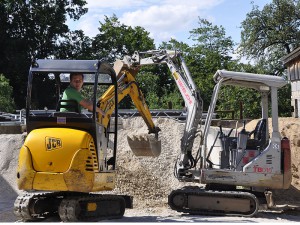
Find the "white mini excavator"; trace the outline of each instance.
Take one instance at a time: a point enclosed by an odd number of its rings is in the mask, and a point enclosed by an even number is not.
[[[288,189],[291,182],[291,156],[289,140],[285,137],[281,137],[278,125],[278,103],[277,90],[288,83],[281,77],[270,75],[218,70],[213,77],[215,84],[210,105],[204,121],[202,116],[203,110],[200,92],[195,84],[180,52],[165,50],[154,50],[145,52],[137,52],[133,55],[125,57],[122,61],[130,70],[137,70],[145,65],[166,64],[184,100],[187,111],[185,127],[181,143],[181,152],[175,165],[174,173],[178,180],[184,182],[192,182],[196,184],[182,188],[171,192],[168,198],[168,203],[171,209],[184,213],[210,215],[254,216],[260,207],[274,207],[272,197],[272,189]],[[214,143],[219,140],[221,144],[221,150],[215,151],[215,145],[208,146],[208,137],[219,93],[222,87],[228,85],[232,85],[252,89],[261,94],[261,117],[254,130],[250,132],[243,129],[232,136],[232,129],[226,133],[221,126]],[[196,151],[193,150],[194,142],[197,136],[200,136],[200,144]],[[269,116],[272,120],[272,132],[269,136],[268,123]],[[213,154],[217,154],[217,162],[210,159]],[[269,93],[271,102],[270,106],[268,98]]]

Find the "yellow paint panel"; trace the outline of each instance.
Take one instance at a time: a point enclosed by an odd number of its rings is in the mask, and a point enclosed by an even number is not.
[[[28,147],[32,155],[33,167],[36,171],[41,172],[57,172],[61,173],[67,171],[73,158],[75,153],[80,149],[87,148],[89,143],[93,138],[86,132],[78,130],[66,128],[44,128],[42,129],[37,129],[30,132],[24,144],[24,145]]]
[[[36,172],[33,170],[31,156],[30,151],[24,146],[23,145],[21,149],[20,149],[18,166],[17,173],[17,178],[18,176],[17,182],[18,188],[21,190],[31,190],[32,188],[33,181]]]
[[[65,173],[64,174],[64,178],[67,186],[70,191],[87,192],[88,192],[92,191],[94,178],[94,171],[86,171],[86,160],[89,155],[90,157],[90,151],[86,149],[82,149],[77,152],[72,160],[70,169]]]
[[[68,189],[65,183],[64,179],[63,174],[59,173],[51,173],[37,172],[33,183],[33,189],[39,190],[58,191],[67,191]]]
[[[100,191],[113,190],[115,187],[115,173],[95,173],[94,184],[93,190],[91,191]]]
[[[76,152],[70,163],[70,168],[64,173],[40,172],[35,172],[32,166],[31,156],[30,152],[27,147],[23,146],[20,151],[19,160],[18,171],[19,175],[18,184],[19,189],[24,190],[28,190],[55,191],[75,191],[82,192],[103,191],[107,191],[115,189],[115,172],[101,173],[97,173],[93,171],[86,171],[86,158],[91,155],[90,151],[87,149],[81,149]],[[93,206],[90,206],[92,211]]]

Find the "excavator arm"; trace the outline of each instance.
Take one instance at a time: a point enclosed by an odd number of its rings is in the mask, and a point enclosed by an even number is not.
[[[144,120],[148,128],[148,134],[141,134],[129,136],[127,138],[130,147],[133,152],[136,156],[159,156],[161,151],[161,142],[158,138],[158,133],[160,130],[160,128],[155,126],[150,112],[146,103],[143,95],[135,79],[135,77],[139,70],[139,68],[134,68],[125,60],[117,60],[114,65],[114,69],[117,75],[118,91],[118,103],[123,100],[125,96],[129,95],[140,114]],[[115,106],[114,97],[115,87],[111,86],[99,99],[97,104],[100,108],[106,112],[105,116],[98,115],[100,123],[107,127],[111,116],[114,111]]]
[[[176,176],[180,181],[183,178],[193,176],[187,171],[190,169],[195,167],[198,160],[194,158],[192,154],[192,150],[196,134],[197,134],[197,129],[202,117],[203,106],[203,102],[200,96],[200,92],[195,84],[183,58],[180,52],[176,51],[162,50],[153,50],[155,51],[150,51],[138,53],[134,54],[131,60],[133,61],[135,65],[140,67],[146,65],[161,64],[165,64],[167,65],[176,84],[184,100],[187,111],[187,115],[185,127],[182,139],[181,140],[181,153],[176,164],[175,172]]]
[[[202,100],[198,89],[194,82],[182,56],[180,52],[176,51],[162,50],[153,50],[145,52],[136,52],[131,56],[126,56],[121,60],[117,60],[114,65],[118,80],[119,101],[121,101],[128,93],[147,125],[150,133],[155,133],[155,139],[151,138],[152,142],[150,145],[148,140],[146,141],[140,137],[128,138],[128,141],[133,151],[137,153],[141,151],[137,149],[143,149],[143,144],[145,149],[152,149],[146,146],[158,146],[156,142],[152,140],[158,139],[157,135],[160,129],[154,125],[150,113],[143,96],[135,80],[135,77],[141,67],[149,65],[165,64],[167,65],[176,84],[184,100],[187,112],[186,122],[183,136],[181,140],[181,153],[176,164],[176,173],[178,178],[191,176],[187,171],[192,168],[194,168],[198,160],[193,158],[192,154],[192,150],[198,126],[202,117]],[[99,100],[100,106],[104,111],[109,112],[103,120],[105,124],[108,122],[113,108],[108,108],[112,98],[114,90],[112,86]],[[138,154],[144,156],[150,152],[143,150],[144,154]]]

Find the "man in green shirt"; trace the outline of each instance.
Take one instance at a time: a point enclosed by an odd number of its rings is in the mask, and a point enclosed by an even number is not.
[[[62,100],[75,100],[79,105],[79,111],[81,112],[82,107],[87,109],[91,111],[93,110],[93,105],[91,101],[87,99],[84,99],[80,92],[81,89],[83,85],[83,74],[81,73],[71,73],[70,76],[70,84],[65,90],[63,94]],[[105,112],[101,110],[101,109],[97,107],[96,110],[96,112],[100,113],[103,117],[105,114]],[[65,108],[61,108],[61,110],[59,111],[64,112],[69,111],[69,110]]]

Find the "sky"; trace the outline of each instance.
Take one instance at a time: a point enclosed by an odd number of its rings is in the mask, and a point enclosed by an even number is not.
[[[190,31],[197,28],[199,17],[206,19],[214,25],[225,27],[226,36],[232,38],[234,42],[240,43],[241,23],[246,17],[246,14],[251,11],[252,7],[251,1],[261,9],[267,4],[272,2],[272,0],[184,0],[119,0],[86,0],[87,4],[88,12],[77,21],[68,20],[67,24],[71,30],[79,29],[83,30],[86,35],[92,38],[98,33],[99,21],[104,22],[104,16],[111,17],[114,13],[121,23],[131,27],[140,26],[150,33],[150,37],[154,39],[157,48],[162,41],[168,42],[171,38],[191,45],[193,40],[189,39]]]

